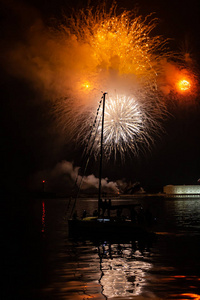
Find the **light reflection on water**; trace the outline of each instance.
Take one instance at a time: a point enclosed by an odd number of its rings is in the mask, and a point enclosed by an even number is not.
[[[152,199],[151,203],[142,203],[145,208],[150,206],[158,221],[157,227],[158,235],[157,241],[152,245],[141,244],[135,241],[112,243],[108,241],[100,242],[69,240],[67,237],[67,221],[65,216],[70,212],[63,208],[67,208],[70,210],[69,202],[64,200],[58,200],[58,206],[60,211],[55,212],[55,201],[53,205],[53,200],[45,203],[49,207],[44,219],[44,214],[42,214],[42,224],[46,231],[47,239],[56,239],[56,244],[58,247],[58,242],[65,241],[63,245],[55,250],[51,259],[55,262],[56,271],[54,267],[49,283],[49,286],[43,289],[43,294],[51,299],[67,299],[71,300],[88,299],[121,299],[125,300],[132,299],[198,299],[198,291],[200,283],[199,276],[199,237],[197,233],[200,217],[200,204],[199,200],[193,199],[191,201],[182,199],[174,199],[156,200]],[[76,208],[79,216],[85,208],[91,215],[96,206],[97,202],[91,199],[85,200],[81,199]],[[52,223],[56,224],[60,224],[55,238],[53,231]]]
[[[125,245],[117,244],[110,245],[103,244],[99,250],[100,262],[100,268],[102,272],[102,276],[100,282],[103,288],[103,294],[110,299],[119,296],[127,298],[131,296],[140,295],[142,288],[145,284],[145,278],[146,272],[150,269],[152,265],[148,262],[144,260],[143,261],[144,257],[140,251],[141,250],[135,250],[131,244],[123,244]]]
[[[41,232],[44,233],[45,231],[45,202],[43,199],[42,204],[42,227]]]
[[[200,199],[194,199],[192,198],[188,200],[186,199],[177,199],[174,201],[169,201],[167,202],[168,208],[171,212],[174,218],[174,222],[178,225],[176,226],[186,228],[188,227],[199,230],[200,228]]]
[[[48,285],[42,289],[44,299],[48,297],[59,299],[109,299],[117,297],[124,297],[121,299],[128,299],[133,296],[140,295],[145,282],[145,278],[146,274],[151,267],[149,246],[137,241],[130,241],[126,243],[112,243],[104,241],[102,244],[98,241],[92,242],[88,241],[72,240],[67,239],[67,221],[64,217],[61,222],[56,215],[52,200],[45,200],[45,204],[42,200],[41,229],[43,234],[45,228],[45,239],[49,242],[54,243],[54,248],[50,258],[52,266],[50,281]],[[60,224],[59,231],[54,232],[58,222]],[[86,210],[93,209],[94,202],[92,206],[88,206]],[[59,201],[59,205],[63,207],[63,202]],[[53,222],[56,226],[52,228]]]
[[[67,218],[70,208],[69,199],[39,199],[34,201],[31,210],[33,222],[31,226],[27,227],[27,221],[21,224],[15,235],[10,239],[7,268],[9,275],[9,285],[16,287],[12,299],[49,300],[85,300],[90,299],[101,300],[105,299],[130,300],[139,300],[152,299],[156,300],[169,299],[191,299],[200,300],[200,261],[199,257],[200,249],[200,235],[199,231],[200,219],[200,199],[151,199],[141,205],[151,208],[158,221],[157,226],[157,240],[151,244],[138,241],[93,241],[73,240],[68,238]],[[81,200],[76,207],[79,216],[85,208],[91,214],[96,207],[97,201],[87,199],[89,201]],[[24,221],[17,213],[16,220]],[[23,228],[25,237],[22,241]]]
[[[51,297],[57,299],[109,299],[117,297],[124,297],[121,299],[128,299],[136,295],[140,295],[142,289],[145,284],[145,279],[147,271],[151,268],[151,263],[148,262],[150,253],[142,254],[135,244],[109,244],[105,242],[98,245],[88,241],[84,242],[83,241],[68,243],[67,248],[63,248],[63,250],[68,252],[58,254],[61,264],[57,263],[57,267],[54,271],[48,286],[43,289],[43,293],[44,297]]]

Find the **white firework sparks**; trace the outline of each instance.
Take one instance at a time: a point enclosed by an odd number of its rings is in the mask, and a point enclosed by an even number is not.
[[[103,142],[104,146],[104,154],[108,159],[114,154],[115,159],[118,152],[123,160],[125,153],[131,152],[137,155],[139,146],[138,144],[142,145],[148,148],[152,141],[152,132],[157,129],[157,125],[156,119],[150,117],[152,113],[149,115],[146,108],[152,109],[150,105],[145,102],[137,101],[137,99],[133,97],[116,95],[115,97],[107,97],[105,107],[104,130],[104,138]],[[91,118],[87,120],[83,126],[82,133],[77,138],[83,140],[84,143],[88,142],[87,151],[93,152],[95,156],[98,156],[100,150],[101,128],[101,123],[102,109],[101,107],[97,116],[94,126],[92,128],[92,133],[90,137],[86,136],[87,128],[91,122]]]
[[[123,96],[119,98],[118,94],[115,99],[110,98],[107,102],[107,109],[105,115],[105,124],[106,130],[105,134],[108,140],[113,140],[116,144],[122,141],[127,142],[139,129],[142,122],[142,116],[140,108],[138,104],[135,99],[128,97]]]
[[[134,98],[127,97],[123,96],[121,97],[117,96],[114,100],[110,96],[108,100],[107,99],[107,104],[105,114],[105,134],[104,132],[105,137],[104,141],[105,145],[110,145],[114,152],[120,147],[125,147],[122,145],[130,145],[134,143],[134,137],[136,137],[138,133],[143,130],[143,121],[142,112],[139,105]]]

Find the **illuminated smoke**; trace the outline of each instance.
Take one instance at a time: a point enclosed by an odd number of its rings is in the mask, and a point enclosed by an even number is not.
[[[170,101],[179,103],[179,101],[181,105],[185,105],[194,104],[198,94],[199,94],[198,74],[195,70],[190,68],[186,65],[182,65],[173,63],[166,63],[165,66],[165,75],[163,79],[162,77],[163,82],[159,81],[160,88],[165,96],[166,99]]]
[[[149,85],[155,88],[156,84],[156,77],[161,71],[160,61],[168,55],[164,51],[166,40],[159,36],[150,36],[151,31],[156,27],[157,21],[150,15],[145,18],[141,16],[135,16],[132,12],[126,11],[119,15],[116,15],[115,10],[115,6],[112,6],[108,14],[103,7],[96,10],[88,9],[87,11],[81,10],[80,12],[70,19],[69,28],[64,28],[70,39],[74,38],[79,45],[90,48],[90,52],[88,52],[88,60],[85,64],[86,68],[85,73],[90,72],[100,74],[106,70],[116,70],[119,75],[129,75],[132,80],[132,84],[136,82],[142,82],[143,87]],[[100,87],[105,89],[104,84]]]
[[[82,190],[89,192],[98,192],[99,184],[99,179],[92,174],[87,176],[83,176],[79,175],[79,167],[75,167],[73,163],[67,161],[63,161],[56,164],[56,166],[52,169],[41,171],[33,175],[31,179],[30,186],[31,189],[41,191],[42,187],[42,183],[45,183],[45,191],[50,192],[62,192],[71,194],[75,187],[76,182],[76,189],[78,186]],[[102,178],[102,190],[107,193],[118,194],[119,191],[117,183],[113,181],[109,181],[108,178]],[[45,182],[43,181],[45,177]]]
[[[173,54],[171,61],[163,61],[163,73],[158,80],[158,84],[164,95],[164,101],[174,102],[183,106],[194,105],[196,101],[199,94],[199,73],[197,61],[195,59],[195,55],[192,48],[192,41],[186,37],[185,41],[180,44],[179,52]]]
[[[122,157],[128,150],[136,154],[139,143],[149,147],[153,139],[153,135],[160,126],[158,121],[164,117],[164,106],[157,82],[157,78],[163,71],[162,60],[169,55],[164,50],[166,42],[160,36],[150,37],[150,33],[156,27],[156,20],[149,16],[144,19],[140,16],[136,17],[130,12],[125,11],[117,16],[113,6],[108,13],[103,8],[95,11],[89,8],[86,12],[82,10],[68,21],[70,25],[62,27],[63,33],[73,50],[73,55],[69,63],[74,72],[71,78],[72,85],[66,93],[66,97],[55,102],[55,113],[64,133],[66,131],[80,143],[87,141],[98,104],[101,91],[107,92],[110,97],[106,101],[105,130],[105,151],[108,157],[112,154],[116,157],[118,151]],[[93,153],[98,153],[100,139],[99,135],[101,127],[99,127],[94,143]],[[82,57],[78,56],[82,50]],[[65,54],[68,55],[68,49]]]

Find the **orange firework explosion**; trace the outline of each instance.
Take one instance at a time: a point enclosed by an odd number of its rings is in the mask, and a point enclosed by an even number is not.
[[[179,65],[175,65],[174,63],[167,63],[166,66],[166,72],[164,80],[160,83],[160,87],[166,95],[169,95],[169,97],[173,97],[171,99],[183,102],[192,103],[196,98],[198,91],[198,84],[197,75],[195,71],[190,68],[183,67]]]
[[[87,11],[82,10],[70,19],[70,24],[68,28],[64,27],[70,39],[76,40],[77,46],[82,47],[87,53],[84,61],[77,57],[76,64],[80,63],[79,68],[79,75],[86,78],[92,74],[96,76],[93,79],[93,84],[98,86],[102,78],[99,81],[99,75],[110,70],[115,71],[120,76],[129,76],[134,81],[140,82],[144,86],[156,87],[157,76],[161,71],[161,60],[169,55],[164,51],[166,40],[159,36],[150,36],[152,30],[157,26],[157,19],[152,19],[150,15],[145,18],[133,16],[133,13],[126,11],[119,15],[116,15],[115,6],[112,6],[108,14],[103,7],[95,10],[95,13],[90,7]],[[105,84],[103,81],[103,87],[105,90]]]
[[[198,85],[197,80],[195,75],[192,71],[183,69],[178,71],[175,77],[175,89],[177,93],[178,94],[179,94],[178,98],[187,102],[193,102],[195,99],[197,95]]]
[[[180,92],[185,92],[189,91],[192,85],[190,81],[188,79],[182,78],[184,79],[180,79],[177,83],[177,87]]]

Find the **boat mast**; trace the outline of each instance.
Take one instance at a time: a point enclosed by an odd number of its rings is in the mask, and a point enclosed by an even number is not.
[[[100,211],[101,195],[101,184],[102,172],[102,168],[103,152],[103,137],[104,121],[105,105],[105,95],[108,93],[103,93],[103,103],[102,116],[102,120],[101,137],[100,153],[100,157],[99,174],[99,187],[98,204],[98,216],[100,215]]]

